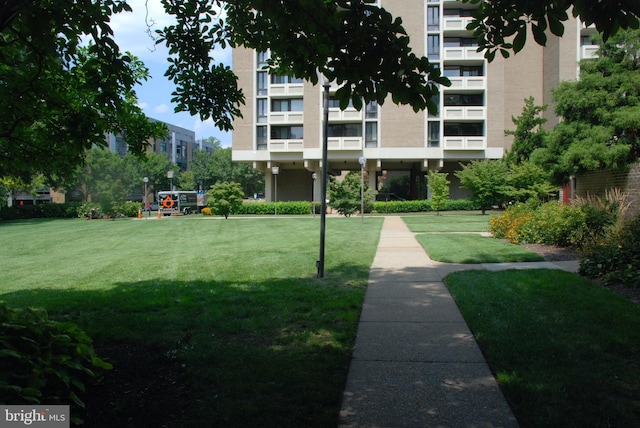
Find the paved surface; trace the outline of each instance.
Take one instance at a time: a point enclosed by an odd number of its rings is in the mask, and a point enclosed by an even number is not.
[[[449,427],[519,427],[474,338],[442,280],[448,273],[462,269],[557,268],[573,271],[577,270],[577,262],[506,263],[502,264],[468,265],[445,264],[432,261],[399,217],[386,217],[375,258],[369,276],[369,282],[359,323],[355,345],[340,415],[340,427],[382,427],[386,428]]]

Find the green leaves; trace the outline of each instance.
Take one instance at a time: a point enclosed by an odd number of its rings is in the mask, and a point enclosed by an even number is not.
[[[110,370],[112,365],[99,358],[94,351],[91,338],[75,324],[68,322],[57,322],[49,319],[45,311],[31,308],[19,309],[10,308],[0,303],[0,343],[3,348],[0,352],[0,402],[16,404],[66,404],[73,403],[80,408],[85,408],[82,396],[88,383],[95,381],[103,370]]]
[[[466,29],[474,31],[474,35],[478,40],[480,50],[485,50],[485,57],[490,61],[494,60],[496,52],[500,51],[503,57],[508,57],[508,51],[512,49],[516,53],[522,50],[526,43],[529,24],[535,41],[540,45],[546,45],[548,32],[559,37],[565,35],[563,22],[569,19],[567,11],[571,9],[574,17],[579,17],[585,25],[595,24],[598,31],[602,32],[605,40],[620,29],[634,29],[639,27],[640,10],[635,2],[631,1],[614,2],[608,1],[576,0],[544,0],[530,1],[494,0],[487,2],[481,2],[474,0],[462,0],[466,3],[480,3],[472,21]]]

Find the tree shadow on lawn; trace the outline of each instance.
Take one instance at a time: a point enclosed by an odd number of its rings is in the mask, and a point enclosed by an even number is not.
[[[361,266],[344,265],[332,270],[325,279],[307,278],[289,278],[250,282],[165,281],[159,280],[115,284],[112,289],[90,291],[38,289],[7,294],[2,297],[13,307],[17,304],[44,307],[53,320],[75,322],[92,337],[98,355],[115,366],[99,384],[88,389],[86,397],[85,426],[96,427],[126,426],[131,427],[163,426],[180,427],[212,426],[239,427],[264,426],[317,427],[336,426],[366,283],[366,274]]]

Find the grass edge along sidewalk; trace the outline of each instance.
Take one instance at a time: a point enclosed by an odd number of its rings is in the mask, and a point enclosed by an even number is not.
[[[537,269],[533,270],[511,270],[499,272],[467,271],[452,273],[445,278],[445,282],[477,340],[513,411],[521,426],[608,426],[617,427],[640,426],[640,307],[596,284],[575,274],[556,270]]]
[[[125,219],[112,221],[56,220],[0,223],[3,244],[0,254],[7,275],[0,279],[3,300],[13,306],[38,306],[47,309],[52,319],[76,322],[92,336],[100,356],[116,366],[100,387],[91,389],[87,398],[87,426],[163,426],[201,427],[204,421],[211,426],[241,427],[262,426],[336,426],[368,272],[377,246],[382,218],[361,219],[327,218],[326,278],[315,279],[319,236],[318,219],[308,218],[229,219],[176,218],[149,221]]]

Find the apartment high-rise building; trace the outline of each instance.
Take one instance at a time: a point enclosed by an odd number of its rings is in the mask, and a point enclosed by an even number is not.
[[[425,198],[424,175],[431,169],[449,173],[452,198],[468,196],[453,174],[463,163],[478,159],[500,159],[511,146],[512,137],[504,134],[505,129],[514,129],[512,118],[520,115],[526,98],[534,97],[536,104],[551,104],[551,91],[561,80],[576,80],[579,60],[593,55],[597,47],[590,45],[589,34],[596,30],[582,27],[576,19],[565,22],[565,35],[561,39],[550,35],[545,48],[530,40],[522,51],[506,60],[499,55],[490,64],[477,49],[477,43],[471,32],[465,29],[476,6],[452,0],[377,0],[376,4],[402,19],[415,54],[427,56],[451,80],[451,87],[440,87],[439,114],[415,113],[409,106],[397,106],[389,99],[382,105],[370,103],[360,111],[353,108],[339,109],[337,100],[329,99],[328,168],[334,174],[361,169],[359,159],[364,158],[368,184],[377,189],[387,176],[402,174],[411,175],[412,195],[416,198]],[[242,118],[235,120],[232,149],[234,160],[250,163],[265,174],[266,200],[273,200],[276,182],[278,200],[320,200],[320,186],[313,183],[321,172],[323,117],[323,87],[294,78],[269,74],[263,68],[270,54],[237,47],[233,53],[233,68],[246,97]],[[551,105],[546,113],[550,125],[557,123]],[[330,90],[333,95],[339,86],[332,85]]]

